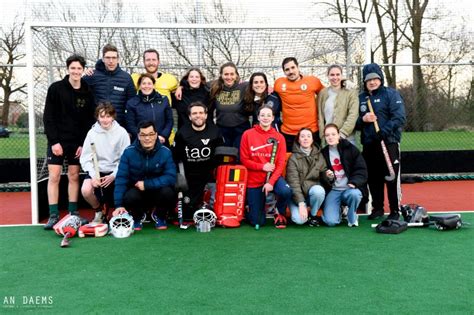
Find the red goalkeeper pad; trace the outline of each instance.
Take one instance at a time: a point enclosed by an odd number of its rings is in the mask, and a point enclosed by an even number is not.
[[[69,237],[73,237],[76,233],[80,225],[80,219],[76,216],[70,214],[65,215],[60,221],[53,226],[54,231],[59,235],[63,236],[67,233],[69,233]]]
[[[241,165],[222,165],[217,168],[216,187],[216,194],[214,207],[214,211],[217,217],[217,224],[229,227],[238,227],[244,216],[245,199],[247,182],[247,169]]]
[[[91,223],[80,227],[79,230],[78,237],[83,238],[87,236],[100,237],[101,237],[105,236],[108,232],[108,225],[106,224],[101,224]]]

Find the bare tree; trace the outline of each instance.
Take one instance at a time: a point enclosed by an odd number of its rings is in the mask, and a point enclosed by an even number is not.
[[[170,29],[164,31],[166,37],[174,51],[179,57],[183,63],[181,66],[199,66],[206,70],[212,77],[217,67],[224,61],[231,61],[240,67],[244,67],[252,55],[252,44],[247,42],[244,48],[241,42],[242,30],[232,29],[221,30],[217,31],[212,29],[180,30]],[[236,10],[231,10],[225,6],[223,0],[213,0],[209,9],[197,2],[193,3],[175,4],[172,8],[171,16],[167,17],[156,15],[163,21],[178,23],[203,24],[225,24],[235,22],[242,23],[245,15],[244,9]],[[235,11],[241,11],[240,15],[236,17]],[[244,70],[243,76],[247,75]]]
[[[54,56],[54,62],[62,61],[70,55],[74,53],[81,53],[86,59],[95,60],[101,57],[101,49],[105,44],[110,43],[117,45],[120,50],[120,56],[123,63],[127,65],[136,65],[139,61],[143,49],[139,46],[139,31],[135,29],[128,30],[109,28],[100,28],[96,37],[92,38],[87,35],[91,30],[78,28],[57,28],[54,30],[50,30],[46,37],[49,47],[55,47],[50,51]],[[82,4],[85,11],[89,12],[88,19],[91,22],[106,23],[116,23],[123,22],[125,14],[128,22],[141,22],[136,7],[125,12],[123,1],[121,0],[113,1],[102,0],[98,1],[89,1]],[[68,2],[58,4],[52,1],[47,3],[41,3],[33,10],[35,19],[46,20],[59,20],[63,22],[77,22],[80,17],[82,22],[88,22],[83,20],[84,16],[78,16],[77,13],[79,9],[75,3],[73,9]],[[66,34],[58,34],[59,31],[66,32]],[[92,6],[95,10],[87,10]]]
[[[412,56],[412,63],[417,64],[421,62],[421,46],[422,32],[423,30],[422,25],[424,14],[428,5],[429,0],[405,0],[406,7],[409,14],[408,23],[411,34],[401,29],[400,30],[405,38],[409,43],[409,47],[411,48]],[[416,65],[412,67],[413,77],[413,88],[415,97],[413,107],[414,125],[418,127],[424,127],[427,109],[427,103],[424,101],[427,94],[427,90],[421,66]]]
[[[18,93],[26,94],[25,87],[26,89],[26,83],[20,84],[16,83],[15,76],[15,69],[14,65],[26,55],[18,50],[24,44],[25,36],[25,26],[23,21],[21,22],[14,22],[10,28],[2,28],[0,36],[0,60],[7,66],[0,67],[0,87],[3,91],[3,99],[0,100],[3,104],[1,122],[3,125],[8,126],[9,122],[8,118],[9,116],[12,99],[13,94]],[[14,21],[18,21],[16,17]]]

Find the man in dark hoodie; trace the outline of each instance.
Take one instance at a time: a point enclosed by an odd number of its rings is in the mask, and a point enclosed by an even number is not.
[[[79,175],[80,167],[79,158],[82,152],[82,144],[90,127],[94,121],[94,99],[87,83],[81,78],[84,72],[85,62],[83,56],[73,55],[66,60],[68,74],[63,79],[52,84],[48,89],[43,116],[44,127],[48,142],[47,158],[49,175],[47,188],[50,217],[44,228],[51,229],[59,220],[58,202],[59,198],[59,183],[63,164],[65,159],[68,161],[68,198],[69,202],[68,209],[71,214],[78,215],[77,205],[79,190]]]
[[[389,219],[399,219],[399,214],[401,194],[400,177],[400,144],[402,128],[406,121],[404,102],[399,92],[392,88],[384,86],[384,80],[382,70],[378,64],[373,63],[363,66],[364,91],[359,96],[359,116],[356,127],[361,131],[361,142],[363,146],[363,156],[366,162],[368,170],[368,182],[370,191],[372,198],[372,211],[368,219],[373,220],[384,216],[384,183],[387,187],[387,192],[390,210]],[[381,140],[385,142],[395,173],[395,179],[391,181],[386,181],[385,177],[388,173],[388,168],[382,151]],[[375,120],[379,124],[380,131],[376,132],[374,124]],[[374,111],[372,114],[368,105],[369,98]]]
[[[95,71],[87,71],[84,79],[91,87],[97,103],[102,102],[110,102],[115,107],[116,113],[116,121],[123,127],[125,127],[125,111],[127,101],[135,96],[136,92],[131,76],[120,68],[119,63],[119,55],[117,47],[111,44],[106,44],[102,50],[102,59],[97,60],[95,67]]]

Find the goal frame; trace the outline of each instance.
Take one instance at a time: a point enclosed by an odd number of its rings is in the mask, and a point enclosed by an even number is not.
[[[371,30],[368,23],[348,23],[344,24],[340,23],[318,24],[290,24],[286,23],[272,24],[175,24],[165,23],[161,24],[139,23],[84,23],[52,22],[26,22],[25,27],[26,53],[26,60],[28,79],[27,85],[28,97],[29,144],[30,156],[30,174],[31,196],[31,223],[35,225],[39,223],[39,207],[37,169],[36,134],[36,129],[34,99],[34,81],[33,74],[34,68],[33,51],[33,29],[36,27],[57,27],[80,28],[91,28],[144,29],[203,29],[207,28],[212,29],[283,29],[281,28],[293,29],[364,29],[365,40],[364,43],[364,57],[365,63],[369,63],[371,59]]]

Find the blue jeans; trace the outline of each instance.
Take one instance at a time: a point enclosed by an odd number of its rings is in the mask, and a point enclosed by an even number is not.
[[[265,206],[266,198],[261,186],[256,188],[247,188],[247,203],[249,207],[249,211],[246,216],[249,222],[253,226],[257,224],[264,225],[266,220]],[[273,192],[277,198],[276,208],[277,208],[279,213],[283,215],[285,214],[287,205],[289,200],[291,199],[292,193],[291,189],[283,177],[279,177],[274,186]]]
[[[326,201],[324,207],[323,217],[323,221],[329,226],[335,226],[341,222],[341,217],[340,213],[341,209],[341,204],[347,205],[349,209],[348,210],[348,224],[353,225],[357,220],[357,216],[356,211],[359,204],[362,198],[362,194],[360,190],[356,188],[351,188],[344,190],[336,190],[332,189],[326,197]]]
[[[311,212],[310,210],[312,216],[316,216],[316,215],[322,204],[325,198],[325,191],[323,187],[319,185],[315,185],[310,188],[306,200],[306,204],[311,207]],[[291,214],[291,218],[293,222],[300,225],[304,224],[307,220],[302,219],[299,213],[299,207],[292,199],[289,203]]]

